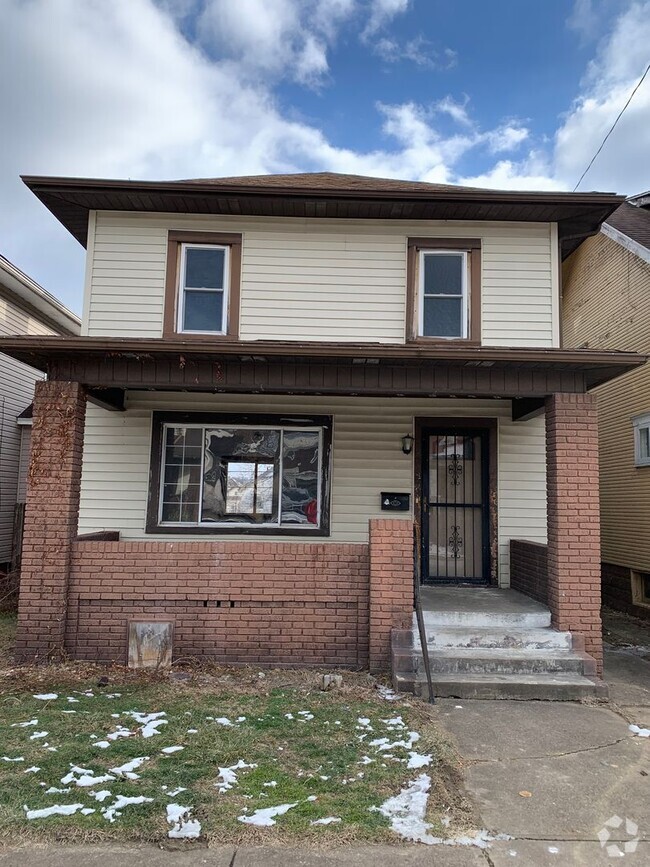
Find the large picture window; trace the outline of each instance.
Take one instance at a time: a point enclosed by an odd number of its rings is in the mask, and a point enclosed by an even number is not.
[[[195,414],[174,414],[154,413],[152,465],[154,471],[147,526],[148,532],[268,532],[325,534],[328,528],[329,478],[329,457],[331,438],[331,420],[326,417],[303,419],[298,423],[278,417],[199,416]]]

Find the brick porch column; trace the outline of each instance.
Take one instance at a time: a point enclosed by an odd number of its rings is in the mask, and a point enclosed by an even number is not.
[[[413,526],[410,520],[376,518],[369,521],[370,570],[369,631],[369,666],[371,673],[390,669],[390,637],[392,628],[406,628],[411,625],[413,608]]]
[[[584,636],[586,651],[597,659],[599,673],[602,674],[602,640],[600,610],[601,605],[599,484],[597,411],[594,397],[589,394],[560,394],[546,397],[547,488],[548,518],[548,601],[555,628]]]
[[[33,408],[33,423],[25,518],[20,586],[16,655],[19,661],[44,661],[64,650],[71,543],[77,532],[86,396],[82,386],[75,382],[41,381],[36,384]]]

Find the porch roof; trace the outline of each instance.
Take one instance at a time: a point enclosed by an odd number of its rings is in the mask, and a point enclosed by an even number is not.
[[[78,381],[96,387],[290,393],[415,395],[469,395],[497,397],[528,397],[560,391],[580,392],[595,387],[643,364],[647,357],[638,353],[579,349],[520,348],[409,344],[346,343],[270,341],[192,340],[152,338],[23,336],[0,338],[0,351],[49,374],[52,378]]]

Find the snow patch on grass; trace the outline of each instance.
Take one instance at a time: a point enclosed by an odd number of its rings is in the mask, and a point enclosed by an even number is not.
[[[190,808],[176,804],[169,804],[167,807],[167,822],[173,826],[168,832],[168,838],[184,839],[182,838],[191,839],[198,838],[201,833],[201,825],[199,821],[191,817]]]
[[[297,806],[298,802],[283,804],[272,807],[256,810],[249,816],[239,816],[237,820],[243,823],[260,827],[268,827],[276,824],[275,817],[283,815],[293,808]]]
[[[152,798],[141,796],[130,797],[121,795],[116,797],[115,801],[109,806],[100,810],[107,820],[112,823],[115,821],[115,818],[121,816],[121,810],[126,806],[153,802]]]
[[[57,805],[41,809],[31,810],[25,805],[23,806],[28,820],[44,818],[55,815],[67,816],[72,815],[78,811],[84,809],[84,805],[78,802],[77,804]]]
[[[650,737],[650,729],[646,728],[642,728],[634,724],[629,725],[629,730],[635,735],[639,737],[646,738]]]
[[[215,784],[221,794],[223,794],[237,784],[237,776],[235,771],[248,768],[256,768],[258,764],[249,764],[240,759],[235,765],[228,767],[219,767],[218,781]]]
[[[42,694],[38,694],[32,695],[34,699],[46,701],[53,700],[58,698],[58,694],[54,693],[46,693]]]

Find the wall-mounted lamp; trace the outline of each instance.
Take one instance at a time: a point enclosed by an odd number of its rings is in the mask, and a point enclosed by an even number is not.
[[[401,438],[402,446],[402,450],[405,455],[410,455],[413,449],[414,439],[411,434],[407,434]]]

